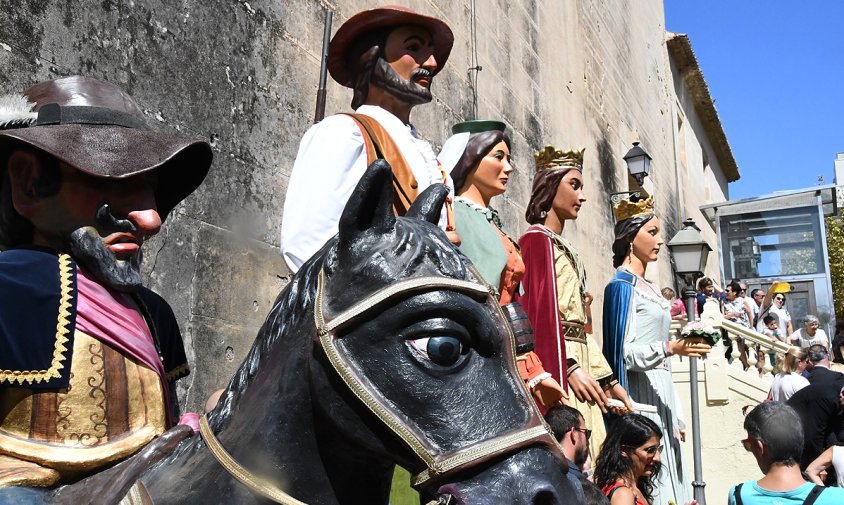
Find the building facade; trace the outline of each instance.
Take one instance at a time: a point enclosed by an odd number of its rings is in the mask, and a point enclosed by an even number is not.
[[[287,182],[301,137],[312,122],[319,71],[324,9],[334,10],[334,29],[357,11],[377,4],[369,0],[336,0],[167,2],[160,0],[73,2],[8,0],[0,20],[0,93],[19,91],[36,81],[79,73],[115,82],[137,98],[155,127],[196,134],[212,141],[216,161],[203,186],[172,213],[161,233],[147,244],[144,271],[151,286],[171,302],[181,325],[193,371],[179,391],[188,408],[199,408],[210,391],[224,386],[248,350],[275,297],[290,278],[277,247]],[[475,117],[503,119],[512,131],[515,169],[506,194],[494,202],[511,234],[518,235],[528,227],[523,218],[533,176],[533,153],[547,143],[562,148],[585,148],[586,203],[577,222],[567,225],[565,234],[582,250],[595,303],[595,320],[600,322],[601,292],[613,274],[610,250],[613,236],[609,194],[638,188],[621,159],[635,140],[653,157],[653,172],[643,185],[654,196],[667,243],[685,217],[694,217],[714,247],[717,232],[705,226],[697,207],[728,199],[728,182],[738,178],[738,171],[687,37],[666,32],[662,1],[621,2],[516,0],[507,2],[406,0],[408,7],[445,19],[455,31],[455,47],[446,66],[433,82],[434,102],[415,108],[411,120],[436,147],[446,141],[452,124]],[[659,262],[648,269],[648,277],[664,286],[674,284],[667,247],[662,249]],[[349,110],[351,91],[329,82],[327,113]],[[713,255],[708,274],[719,270]]]

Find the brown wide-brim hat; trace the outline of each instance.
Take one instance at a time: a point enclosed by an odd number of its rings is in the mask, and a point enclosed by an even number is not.
[[[354,73],[355,69],[349,66],[349,51],[359,37],[366,33],[386,28],[408,25],[420,26],[430,32],[435,49],[434,54],[437,64],[437,69],[432,74],[436,75],[444,66],[451,52],[454,40],[453,32],[445,22],[439,19],[423,15],[403,6],[389,5],[359,12],[350,18],[339,28],[330,42],[328,58],[328,70],[334,80],[345,87],[353,87],[355,79]]]
[[[0,129],[0,159],[13,146],[22,144],[38,149],[86,174],[106,179],[122,179],[149,172],[155,171],[157,176],[155,195],[158,212],[164,220],[172,209],[199,186],[209,171],[213,155],[209,142],[170,133],[153,131],[147,124],[143,112],[134,100],[115,84],[80,76],[73,76],[35,84],[24,92],[25,99],[35,104],[31,120],[27,126]]]

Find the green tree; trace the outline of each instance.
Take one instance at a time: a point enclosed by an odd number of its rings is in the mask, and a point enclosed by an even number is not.
[[[831,283],[833,292],[834,307],[836,315],[844,316],[844,222],[841,218],[834,216],[825,218],[826,228],[827,247],[828,251]]]

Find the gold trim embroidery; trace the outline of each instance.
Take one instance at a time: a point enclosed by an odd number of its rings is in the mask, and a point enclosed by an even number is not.
[[[166,374],[166,379],[167,377],[168,382],[172,382],[176,380],[189,374],[190,370],[188,363],[184,363],[177,367]]]
[[[33,381],[38,383],[61,377],[59,370],[65,367],[63,363],[67,358],[68,349],[65,344],[69,342],[67,335],[69,333],[71,300],[72,296],[72,262],[68,254],[58,254],[60,285],[60,298],[56,331],[56,337],[54,345],[53,358],[50,366],[47,370],[26,371],[0,370],[0,383],[7,381],[11,384],[18,383],[22,385],[26,382],[31,384]]]

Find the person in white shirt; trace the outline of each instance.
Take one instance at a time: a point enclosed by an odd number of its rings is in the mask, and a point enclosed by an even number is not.
[[[819,343],[829,350],[829,340],[827,335],[823,330],[819,328],[819,319],[814,315],[809,314],[804,317],[804,327],[794,332],[789,338],[789,343],[794,346],[806,348]]]
[[[337,233],[340,215],[357,183],[371,162],[382,157],[393,167],[396,196],[394,208],[398,215],[404,214],[416,196],[429,186],[436,183],[453,186],[429,143],[419,137],[409,118],[413,106],[430,102],[432,98],[430,88],[433,77],[443,68],[452,48],[454,37],[450,28],[441,20],[419,14],[404,7],[392,6],[367,10],[355,14],[340,27],[331,40],[328,57],[328,70],[335,81],[354,90],[352,104],[355,114],[335,114],[311,127],[303,137],[290,178],[282,217],[281,250],[288,267],[294,273],[330,239]],[[449,208],[445,208],[439,223],[453,242],[458,242]]]
[[[769,394],[769,400],[785,402],[795,393],[801,389],[809,385],[809,382],[802,374],[806,368],[808,361],[808,355],[806,349],[793,347],[781,357],[778,357],[774,370],[775,375],[771,387]]]

